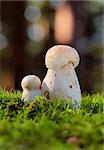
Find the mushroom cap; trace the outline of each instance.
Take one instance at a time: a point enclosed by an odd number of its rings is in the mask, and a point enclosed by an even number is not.
[[[41,85],[41,81],[40,81],[39,77],[38,77],[34,75],[28,75],[24,77],[21,82],[21,85],[23,89],[31,89],[29,90],[34,89],[39,89]]]
[[[79,59],[79,55],[78,53],[75,49],[70,46],[64,45],[58,45],[54,46],[47,51],[45,59],[45,63],[47,68],[52,69],[56,69],[57,67],[57,69],[62,67],[68,64],[73,63],[71,64],[75,67],[74,68],[78,66],[80,58]]]

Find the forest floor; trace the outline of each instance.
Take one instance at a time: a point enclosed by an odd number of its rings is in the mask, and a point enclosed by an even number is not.
[[[44,97],[38,97],[32,102],[25,102],[21,101],[21,91],[15,91],[7,92],[9,91],[0,90],[0,150],[82,150],[80,149],[89,150],[103,150],[104,146],[104,114],[103,110],[104,106],[104,94],[83,95],[82,97],[81,106],[77,109],[73,108],[71,102],[67,103],[61,98],[58,98],[53,100],[49,100]]]

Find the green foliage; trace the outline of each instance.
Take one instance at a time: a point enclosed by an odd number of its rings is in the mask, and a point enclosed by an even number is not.
[[[71,103],[66,103],[63,99],[59,98],[53,100],[49,100],[44,97],[38,97],[32,102],[25,102],[21,101],[21,92],[9,92],[1,90],[0,93],[0,149],[5,150],[21,150],[19,149],[26,150],[44,150],[42,149],[49,150],[78,150],[82,149],[93,150],[97,149],[102,150],[103,148],[104,126],[103,110],[104,102],[104,95],[102,94],[87,95],[82,97],[81,106],[77,109],[73,108]],[[71,142],[71,138],[75,138],[77,143]]]

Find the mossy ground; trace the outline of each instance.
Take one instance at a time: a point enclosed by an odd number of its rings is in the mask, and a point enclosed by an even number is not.
[[[21,101],[21,92],[9,92],[0,90],[0,150],[78,150],[82,149],[87,150],[103,150],[104,138],[104,115],[103,111],[104,101],[104,94],[96,94],[83,96],[80,108],[76,109],[72,108],[72,103],[66,104],[64,100],[60,98],[52,100],[49,100],[43,97],[37,97],[34,101],[30,103]]]

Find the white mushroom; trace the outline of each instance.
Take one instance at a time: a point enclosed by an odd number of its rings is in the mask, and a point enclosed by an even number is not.
[[[49,92],[49,96],[52,98],[57,97],[62,97],[67,100],[74,98],[77,102],[79,105],[80,103],[81,97],[81,93],[80,88],[77,77],[75,71],[75,67],[78,66],[79,62],[79,55],[77,51],[73,48],[69,46],[65,45],[56,45],[58,46],[54,46],[48,50],[46,54],[45,61],[46,66],[48,69],[46,76],[43,81],[42,84],[42,94],[46,93],[44,92]]]
[[[22,100],[23,100],[27,101],[25,100],[32,101],[34,100],[36,96],[41,96],[42,95],[41,92],[41,88],[40,90],[41,86],[41,82],[39,78],[37,76],[33,75],[27,75],[29,76],[25,76],[22,80],[21,84],[23,91],[22,96]]]

